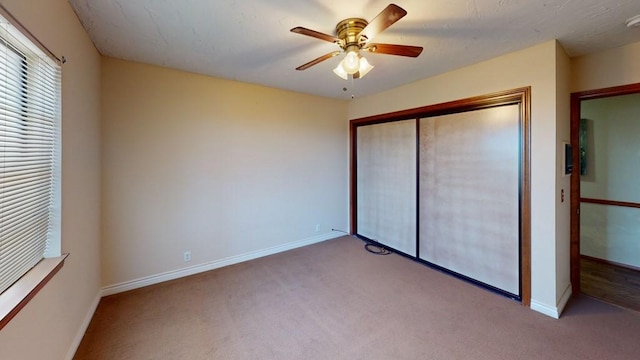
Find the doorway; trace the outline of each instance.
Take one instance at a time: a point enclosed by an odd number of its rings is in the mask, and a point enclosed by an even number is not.
[[[629,85],[575,93],[571,94],[571,136],[573,167],[571,178],[571,279],[574,294],[580,292],[614,304],[640,311],[640,230],[637,220],[640,216],[640,194],[635,183],[640,153],[637,140],[640,134],[637,115],[623,116],[624,111],[640,114],[640,84]]]

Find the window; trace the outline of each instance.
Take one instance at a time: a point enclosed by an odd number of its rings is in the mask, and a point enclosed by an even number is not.
[[[60,66],[24,36],[5,19],[0,17],[0,293],[4,292],[44,258],[60,256],[60,157],[59,153],[61,100],[61,75]]]

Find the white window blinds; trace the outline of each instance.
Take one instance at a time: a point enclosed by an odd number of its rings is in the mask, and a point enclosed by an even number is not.
[[[60,201],[59,197],[60,159],[59,153],[61,94],[61,68],[20,34],[4,19],[0,19],[0,293],[4,291],[35,265],[44,257],[60,256],[60,224],[59,215]]]

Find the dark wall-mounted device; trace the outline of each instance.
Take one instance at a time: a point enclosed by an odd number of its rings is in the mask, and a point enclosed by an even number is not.
[[[565,143],[564,146],[564,153],[565,151],[564,157],[565,161],[563,162],[565,163],[564,170],[565,175],[568,175],[572,173],[573,166],[572,153],[572,148],[571,144]]]

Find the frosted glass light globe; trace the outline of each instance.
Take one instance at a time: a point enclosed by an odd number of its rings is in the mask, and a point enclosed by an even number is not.
[[[354,74],[358,72],[360,68],[360,60],[357,52],[355,51],[348,51],[343,61],[343,66],[345,71],[349,74]]]

